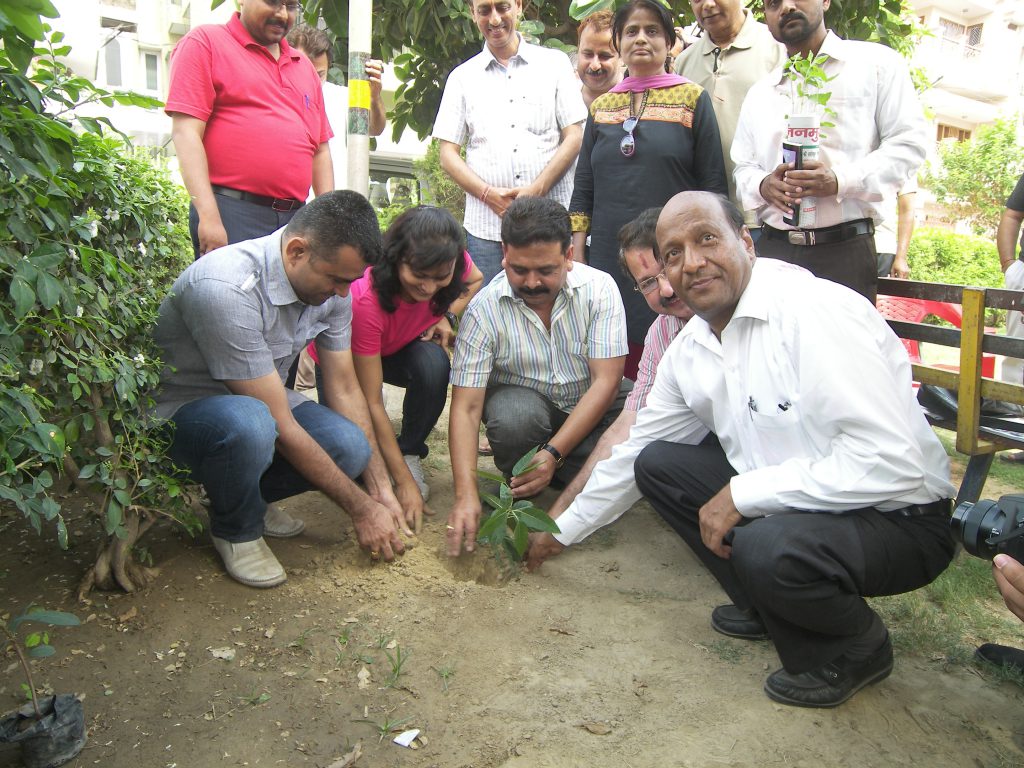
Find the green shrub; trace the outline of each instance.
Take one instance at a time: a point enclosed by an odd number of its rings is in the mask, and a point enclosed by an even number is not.
[[[60,544],[67,547],[68,531],[57,492],[71,483],[98,514],[109,540],[82,586],[133,590],[153,575],[132,557],[132,545],[160,515],[194,526],[195,519],[180,497],[180,486],[163,454],[163,443],[146,418],[150,391],[158,381],[160,365],[150,331],[163,293],[191,257],[187,231],[187,198],[165,175],[119,140],[103,136],[99,120],[81,121],[87,132],[79,135],[62,113],[89,100],[153,105],[153,99],[101,91],[67,71],[54,55],[66,51],[58,33],[37,49],[31,77],[0,48],[0,500],[14,504],[39,532],[45,522],[54,526]],[[11,29],[0,14],[0,31],[10,35]]]
[[[424,159],[414,161],[414,170],[423,187],[422,192],[424,202],[445,208],[455,217],[457,221],[462,222],[464,217],[466,194],[441,167],[439,157],[439,140],[432,139]]]
[[[995,244],[986,238],[969,235],[961,235],[945,230],[926,228],[915,231],[908,252],[908,259],[915,280],[983,287],[1003,287],[1003,277]]]
[[[970,235],[962,235],[942,229],[924,228],[915,231],[908,250],[908,259],[914,280],[982,287],[1003,287],[1003,277],[995,244],[986,238]],[[1005,322],[1005,311],[989,310],[986,314],[986,325],[997,326]]]

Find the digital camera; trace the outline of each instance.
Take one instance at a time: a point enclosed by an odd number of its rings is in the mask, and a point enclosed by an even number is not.
[[[950,521],[951,530],[955,539],[962,544],[968,553],[977,557],[991,560],[997,554],[1004,553],[1024,563],[1024,494],[1003,495],[998,501],[981,500],[976,503],[964,502],[957,506]]]

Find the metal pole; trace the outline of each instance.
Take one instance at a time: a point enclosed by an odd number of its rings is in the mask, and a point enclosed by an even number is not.
[[[370,56],[372,21],[372,0],[351,0],[349,8],[349,58],[348,79],[349,99],[347,149],[348,147],[347,187],[367,197],[369,189],[369,140],[370,88],[365,66]]]

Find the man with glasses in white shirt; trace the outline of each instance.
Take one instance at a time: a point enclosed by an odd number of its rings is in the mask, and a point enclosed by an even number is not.
[[[290,0],[240,0],[239,9],[225,25],[202,25],[192,30],[178,43],[172,56],[169,92],[165,110],[172,117],[172,135],[182,176],[191,198],[190,227],[196,258],[221,246],[267,235],[286,225],[305,201],[311,185],[316,195],[335,189],[328,139],[333,135],[325,110],[320,80],[309,59],[285,40],[301,9],[301,4]]]
[[[515,28],[522,13],[522,0],[472,0],[472,16],[486,42],[482,52],[454,69],[447,80],[432,135],[440,141],[440,160],[442,167],[467,194],[464,221],[468,250],[487,282],[501,270],[501,216],[517,196],[547,196],[567,207],[572,193],[574,164],[582,142],[583,124],[587,114],[577,79],[567,56],[560,51],[527,43]],[[466,145],[466,159],[460,157],[461,146]]]

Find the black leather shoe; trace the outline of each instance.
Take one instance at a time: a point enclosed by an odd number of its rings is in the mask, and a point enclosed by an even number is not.
[[[737,638],[755,640],[766,639],[768,636],[766,628],[755,610],[742,610],[731,604],[717,606],[713,611],[711,617],[711,625],[714,630],[724,635]]]
[[[985,643],[975,650],[975,659],[999,666],[1012,667],[1017,673],[1024,673],[1024,650],[997,644]]]
[[[893,655],[891,642],[888,636],[881,647],[866,659],[854,661],[842,656],[813,671],[797,674],[787,673],[784,668],[776,671],[767,678],[764,689],[769,698],[782,703],[803,707],[826,708],[838,706],[850,698],[863,687],[880,681],[889,676],[893,667]]]

